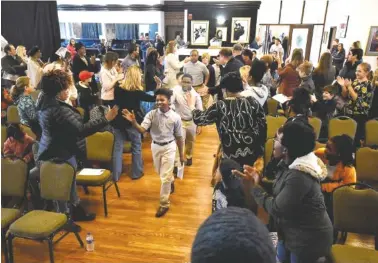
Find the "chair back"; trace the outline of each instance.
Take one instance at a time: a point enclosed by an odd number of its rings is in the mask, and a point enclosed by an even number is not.
[[[36,135],[29,126],[21,124],[20,125],[21,130],[31,137],[35,140],[36,139]]]
[[[358,149],[356,155],[356,166],[357,180],[360,181],[374,181],[378,183],[378,150],[367,147],[363,147],[363,148]]]
[[[20,119],[18,111],[17,106],[13,105],[10,105],[7,109],[7,123],[12,124],[18,124],[20,123]]]
[[[307,120],[309,120],[309,124],[313,127],[316,137],[316,140],[320,139],[319,138],[320,133],[321,129],[322,123],[321,119],[320,119],[316,117],[311,117]]]
[[[85,110],[81,107],[76,107],[76,110],[78,110],[81,116],[84,117],[85,113]]]
[[[270,161],[273,153],[274,142],[274,139],[272,138],[271,138],[267,140],[265,144],[264,162],[264,166],[265,168]]]
[[[340,116],[342,117],[337,117],[332,119],[329,121],[328,134],[328,138],[332,138],[332,137],[345,134],[349,136],[353,139],[354,139],[356,133],[357,127],[357,122],[350,118],[345,116]]]
[[[277,116],[279,102],[274,99],[270,98],[267,101],[268,115],[275,116]]]
[[[70,164],[66,163],[57,163],[50,161],[46,161],[41,164],[40,171],[40,179],[41,197],[46,200],[69,201],[71,200],[71,190],[73,182],[75,175],[75,170]]]
[[[25,193],[27,178],[28,173],[28,169],[27,165],[24,161],[20,159],[16,159],[12,160],[8,158],[3,158],[1,164],[1,194],[4,196],[20,197],[24,197]]]
[[[334,226],[335,230],[339,231],[356,233],[376,235],[378,234],[378,192],[371,188],[360,190],[352,186],[360,184],[352,184],[339,187],[333,193],[333,202]]]
[[[92,161],[111,162],[113,153],[114,141],[114,135],[107,131],[105,132],[98,132],[92,135],[87,137],[86,140],[87,159],[88,161]]]
[[[7,129],[5,125],[1,125],[1,150],[3,150],[3,147],[5,142],[7,138]]]
[[[267,139],[274,138],[279,128],[284,125],[287,120],[287,118],[282,116],[274,117],[270,116],[266,116],[267,126]]]
[[[369,146],[378,145],[378,119],[373,119],[366,122],[365,131],[365,146]]]

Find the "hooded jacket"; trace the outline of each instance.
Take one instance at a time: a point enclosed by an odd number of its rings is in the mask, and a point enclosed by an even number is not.
[[[268,213],[272,216],[277,224],[278,232],[283,239],[287,248],[293,253],[299,257],[305,256],[311,258],[316,258],[327,255],[332,245],[333,239],[333,227],[327,213],[320,185],[320,181],[327,176],[327,171],[325,166],[312,152],[308,155],[298,158],[285,169],[281,169],[277,172],[276,179],[273,185],[273,196],[268,195],[262,187],[256,185],[252,189],[252,193],[257,203],[263,206]]]
[[[43,161],[55,158],[61,160],[67,160],[73,156],[80,157],[85,157],[85,137],[95,133],[108,124],[108,122],[104,116],[98,119],[91,120],[84,124],[80,113],[74,108],[66,103],[41,93],[37,101],[38,119],[42,129],[42,134],[39,147],[37,160]]]
[[[262,107],[263,107],[269,95],[269,90],[265,85],[261,84],[258,85],[260,86],[256,86],[252,87],[248,85],[246,86],[244,91],[241,92],[241,96],[246,97],[251,96],[257,100]]]

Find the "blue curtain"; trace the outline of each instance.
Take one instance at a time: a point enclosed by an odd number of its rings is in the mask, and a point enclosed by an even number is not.
[[[91,38],[97,39],[100,37],[98,36],[102,34],[101,24],[97,23],[83,23],[81,24],[82,28],[82,38]]]
[[[158,24],[156,23],[154,24],[150,24],[149,27],[149,36],[151,40],[154,40],[155,38],[155,33],[158,32]]]
[[[139,32],[138,31],[139,25],[137,24],[115,24],[115,33],[116,39],[121,40],[129,40],[138,39]]]

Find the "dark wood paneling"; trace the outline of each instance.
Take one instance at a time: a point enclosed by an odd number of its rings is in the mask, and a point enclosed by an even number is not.
[[[232,20],[233,17],[250,17],[251,19],[249,41],[250,44],[255,37],[256,29],[257,16],[259,7],[262,2],[231,2],[229,3],[216,3],[210,2],[190,3],[186,3],[186,7],[188,10],[188,15],[192,13],[192,20],[209,20],[209,40],[215,36],[216,31],[216,27],[227,27],[227,41],[222,44],[224,46],[232,46],[231,39],[232,30],[231,32]],[[191,42],[191,20],[188,20],[188,26],[187,30],[188,37],[188,41]],[[225,19],[225,24],[217,24],[217,17],[222,15]],[[204,48],[204,46],[189,46],[191,47],[200,48]]]

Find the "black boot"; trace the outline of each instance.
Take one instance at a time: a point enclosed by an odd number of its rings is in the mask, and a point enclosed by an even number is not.
[[[174,180],[171,184],[171,189],[170,194],[173,194],[175,190]]]
[[[73,206],[72,217],[73,221],[91,221],[95,219],[96,218],[96,214],[92,213],[87,213],[81,205],[76,205],[78,206]]]

